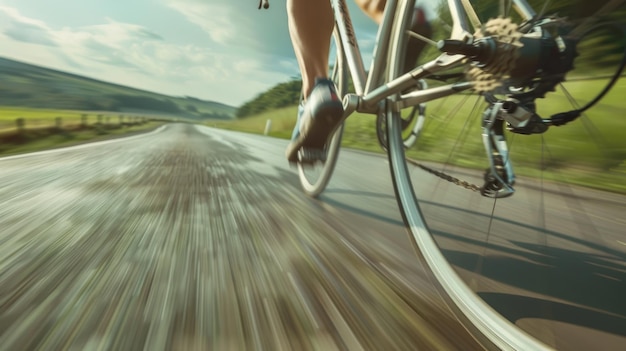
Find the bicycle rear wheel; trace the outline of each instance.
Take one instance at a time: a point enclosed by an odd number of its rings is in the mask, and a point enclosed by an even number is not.
[[[491,106],[483,97],[468,93],[456,94],[443,102],[429,101],[426,122],[415,147],[407,149],[403,140],[401,111],[393,109],[393,96],[385,111],[389,161],[396,197],[406,226],[419,257],[430,270],[451,308],[470,330],[489,348],[532,350],[546,347],[532,339],[528,334],[548,344],[553,340],[541,338],[542,333],[524,321],[525,314],[512,306],[522,301],[528,310],[537,309],[524,295],[528,292],[550,294],[564,300],[581,302],[579,298],[556,292],[552,282],[564,282],[558,289],[577,291],[579,283],[569,277],[567,267],[555,273],[525,262],[535,260],[551,267],[569,262],[576,256],[585,261],[585,249],[554,247],[547,244],[559,241],[596,248],[624,264],[624,250],[615,250],[591,242],[588,230],[608,241],[615,240],[610,228],[611,215],[626,205],[626,197],[619,195],[582,191],[561,181],[571,175],[571,168],[559,171],[566,162],[577,162],[584,157],[614,175],[625,174],[623,163],[615,162],[626,148],[623,141],[608,134],[616,134],[623,122],[617,117],[625,112],[623,105],[616,104],[618,93],[611,93],[598,108],[608,114],[602,123],[618,123],[611,129],[595,127],[593,111],[585,114],[577,124],[534,136],[511,134],[508,146],[514,165],[525,166],[525,177],[518,179],[515,185],[517,193],[507,200],[481,196],[480,185],[487,160],[481,135],[481,123],[485,116],[484,111]],[[620,44],[604,49],[617,55],[617,59],[586,49],[584,43],[594,48],[609,37],[595,28],[585,33],[579,46],[580,52],[566,81],[556,85],[556,93],[548,92],[546,98],[537,100],[537,109],[552,108],[549,114],[563,112],[567,107],[557,110],[554,101],[570,102],[569,109],[575,109],[589,101],[619,69],[619,63],[624,54],[623,37]],[[398,13],[390,50],[388,81],[400,75],[408,13]],[[614,68],[609,74],[594,75],[593,79],[608,77],[603,83],[588,83],[590,62],[583,62],[589,54],[609,59]],[[612,203],[607,205],[607,215],[586,205],[581,193],[597,202],[603,197],[610,197]],[[592,153],[581,141],[599,140],[598,153]],[[574,237],[556,228],[565,228],[581,233]],[[578,163],[585,172],[592,164]],[[609,175],[595,173],[600,180]],[[548,177],[559,182],[548,185]],[[513,16],[506,12],[500,14],[506,17]],[[557,171],[547,176],[548,169]],[[522,158],[516,160],[516,155],[525,154]],[[568,146],[578,151],[568,152]],[[555,145],[547,146],[552,138]],[[594,211],[587,216],[585,210]]]
[[[327,157],[325,161],[315,164],[304,164],[298,163],[299,178],[304,192],[309,196],[316,197],[324,191],[330,180],[337,162],[344,128],[343,122],[333,135],[327,146]],[[335,46],[331,48],[331,58],[329,62],[333,63],[330,77],[335,83],[340,98],[343,98],[347,90],[347,69],[345,63],[344,52],[341,46],[341,42],[339,38],[338,31],[335,29],[332,42]]]
[[[389,163],[396,197],[404,220],[419,257],[432,273],[443,297],[447,300],[449,305],[462,322],[485,347],[491,349],[507,349],[528,350],[541,349],[541,345],[522,333],[500,316],[469,289],[445,258],[428,227],[414,191],[414,186],[405,157],[405,141],[403,136],[401,111],[394,110],[389,102],[385,108]],[[391,42],[389,57],[388,80],[392,80],[401,74],[406,37],[405,33],[410,9],[403,10],[400,5],[396,19],[396,26]]]

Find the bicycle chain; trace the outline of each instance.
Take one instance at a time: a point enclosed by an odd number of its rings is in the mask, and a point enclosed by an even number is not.
[[[438,171],[423,164],[411,159],[406,158],[407,162],[408,162],[442,179],[452,183],[466,189],[476,192],[482,192],[483,187],[477,185],[460,179],[440,171]]]

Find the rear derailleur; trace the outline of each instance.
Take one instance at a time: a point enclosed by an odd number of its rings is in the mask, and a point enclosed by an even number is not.
[[[484,183],[480,191],[483,196],[495,198],[502,198],[510,196],[514,194],[515,175],[510,161],[508,148],[504,132],[505,117],[508,113],[503,107],[506,102],[497,102],[490,105],[485,111],[483,115],[482,128],[482,138],[489,162],[490,166],[484,173]]]

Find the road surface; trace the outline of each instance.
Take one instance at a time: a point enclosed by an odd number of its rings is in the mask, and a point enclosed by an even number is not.
[[[146,135],[21,156],[0,159],[0,350],[290,350],[474,350],[480,347],[449,312],[412,249],[395,202],[387,162],[382,156],[343,150],[335,176],[319,200],[308,198],[300,192],[295,171],[284,162],[285,141],[183,124],[172,124]],[[487,237],[476,229],[485,219],[479,202],[467,207],[475,195],[462,192],[440,202],[425,200],[424,211],[434,217],[432,225],[442,248],[459,273],[477,293],[512,322],[557,349],[622,349],[626,347],[625,263],[626,247],[623,231],[624,197],[568,188],[568,210],[563,211],[559,190],[544,197],[549,219],[528,218],[535,208],[511,205],[494,223],[503,229]]]

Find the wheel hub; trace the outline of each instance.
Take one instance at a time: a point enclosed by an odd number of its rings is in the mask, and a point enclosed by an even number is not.
[[[549,33],[544,27],[561,22],[557,18],[535,26],[527,33],[520,32],[518,26],[509,18],[497,18],[488,21],[474,36],[475,40],[472,45],[475,49],[469,56],[473,63],[466,72],[467,79],[474,83],[474,89],[479,92],[494,92],[497,88],[505,94],[525,102],[544,97],[547,92],[554,91],[555,86],[564,80],[565,74],[573,68],[573,62],[576,55],[576,41],[558,33],[554,34]],[[558,26],[557,31],[563,28]]]

